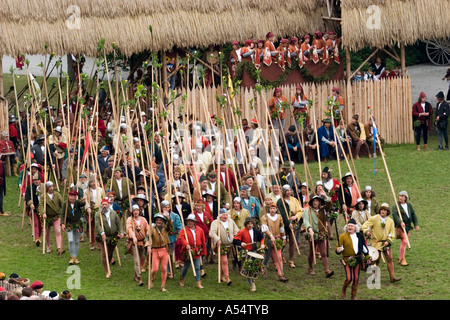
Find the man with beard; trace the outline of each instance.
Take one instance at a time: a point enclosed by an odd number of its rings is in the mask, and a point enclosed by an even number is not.
[[[113,257],[113,253],[115,248],[117,244],[117,237],[123,238],[123,230],[121,222],[119,217],[116,212],[110,209],[109,198],[104,198],[101,203],[101,210],[98,211],[95,216],[95,224],[96,234],[100,236],[100,242],[106,242],[106,252],[104,244],[100,246],[101,250],[101,257],[103,266],[106,274],[106,278],[110,278],[112,274],[108,271],[107,262],[107,258],[110,264]]]

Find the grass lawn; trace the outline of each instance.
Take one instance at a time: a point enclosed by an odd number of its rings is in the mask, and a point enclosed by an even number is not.
[[[386,145],[386,159],[396,192],[407,190],[420,222],[420,231],[411,231],[410,237],[411,249],[407,249],[406,256],[409,266],[405,267],[395,264],[395,275],[403,279],[398,283],[390,284],[386,265],[381,262],[381,289],[369,289],[366,284],[369,274],[361,273],[358,298],[364,300],[446,300],[450,298],[447,264],[450,256],[449,249],[450,237],[448,231],[448,195],[450,191],[448,167],[450,153],[436,150],[438,137],[432,136],[429,143],[431,151],[416,151],[414,145]],[[321,262],[317,259],[316,276],[308,275],[306,239],[302,238],[300,245],[301,256],[295,256],[296,269],[284,265],[287,283],[278,282],[273,263],[269,263],[269,279],[257,279],[257,292],[249,292],[248,282],[235,270],[230,273],[233,284],[228,287],[225,283],[217,284],[217,265],[205,264],[207,276],[201,281],[205,289],[197,290],[191,270],[186,278],[186,287],[178,287],[179,269],[175,271],[175,279],[168,279],[165,294],[160,291],[160,273],[157,277],[155,286],[151,291],[147,290],[148,273],[143,274],[145,285],[139,288],[133,280],[133,261],[131,255],[125,255],[125,240],[120,240],[119,247],[122,266],[113,265],[111,279],[106,279],[101,262],[99,250],[90,251],[88,242],[81,243],[79,255],[80,289],[69,288],[75,298],[80,294],[84,294],[90,300],[231,300],[340,300],[340,289],[345,276],[338,257],[331,248],[329,252],[330,269],[335,271],[335,276],[326,280]],[[18,208],[17,178],[7,177],[7,194],[4,200],[5,211],[9,211],[12,215],[0,218],[0,271],[8,276],[13,272],[22,277],[43,281],[45,290],[61,292],[70,286],[72,273],[68,268],[69,256],[66,237],[64,233],[64,246],[66,252],[61,259],[56,255],[55,231],[51,231],[52,253],[43,255],[42,248],[34,245],[27,219],[21,231],[22,207]],[[376,159],[376,176],[373,172],[373,159],[364,158],[356,162],[357,173],[362,188],[370,184],[376,192],[378,202],[395,203],[381,157]],[[311,163],[310,169],[314,179],[319,177],[318,163]],[[334,177],[339,176],[336,160],[325,164],[332,168]],[[399,239],[393,245],[395,263],[398,257]],[[341,234],[343,223],[341,217],[337,224]],[[345,162],[341,164],[343,174],[348,171]],[[303,178],[303,165],[296,169]],[[334,249],[335,239],[331,244]]]

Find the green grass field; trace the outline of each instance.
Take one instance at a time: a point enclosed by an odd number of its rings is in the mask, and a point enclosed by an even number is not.
[[[381,289],[369,289],[366,284],[369,274],[361,273],[358,295],[359,300],[446,300],[450,298],[447,264],[449,260],[448,205],[448,195],[450,191],[448,167],[450,152],[436,151],[437,137],[432,135],[430,143],[431,151],[416,151],[414,145],[386,145],[386,159],[396,192],[407,190],[419,219],[420,231],[411,231],[410,237],[411,249],[407,249],[406,256],[409,266],[405,267],[395,264],[395,275],[403,279],[398,283],[390,284],[386,265],[381,262]],[[316,276],[308,275],[306,239],[302,238],[300,245],[301,256],[295,256],[296,269],[291,269],[286,263],[284,267],[289,283],[278,282],[273,263],[269,263],[269,279],[257,279],[257,292],[250,292],[247,281],[235,270],[230,273],[233,284],[228,287],[225,283],[217,284],[217,265],[205,264],[207,275],[202,281],[204,290],[195,289],[195,282],[191,270],[186,278],[186,285],[183,289],[177,285],[181,269],[175,269],[175,279],[168,279],[165,294],[159,290],[160,278],[159,273],[153,290],[147,290],[148,273],[143,274],[145,285],[139,288],[133,280],[133,261],[131,255],[125,255],[125,239],[119,242],[122,266],[113,265],[111,279],[106,279],[101,262],[99,250],[90,251],[88,242],[81,243],[79,255],[80,289],[69,288],[75,298],[82,293],[90,300],[236,300],[340,300],[340,290],[344,277],[343,268],[333,250],[329,252],[330,269],[336,272],[330,280],[325,278],[322,263],[317,259]],[[45,282],[44,290],[53,290],[61,292],[69,287],[73,273],[68,270],[69,255],[67,245],[67,236],[63,235],[66,252],[61,258],[54,252],[42,255],[42,247],[36,247],[32,241],[31,230],[27,218],[22,231],[22,207],[18,208],[17,178],[9,177],[7,181],[7,194],[4,200],[5,211],[9,211],[12,215],[0,218],[0,271],[8,276],[14,272],[20,276]],[[362,188],[370,184],[376,192],[378,203],[387,202],[392,205],[394,200],[382,159],[377,157],[376,176],[373,171],[373,159],[364,158],[356,162],[357,174]],[[314,180],[319,177],[318,163],[311,163],[310,168]],[[325,164],[332,168],[334,177],[339,176],[336,160]],[[399,239],[393,245],[395,263],[398,257]],[[51,239],[52,247],[56,249],[55,237],[52,229]],[[348,171],[345,161],[341,165],[343,173]],[[303,166],[298,166],[297,170],[303,178]],[[343,223],[342,218],[338,224],[341,234]]]

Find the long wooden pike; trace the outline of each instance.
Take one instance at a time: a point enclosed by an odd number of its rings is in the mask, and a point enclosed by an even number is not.
[[[341,145],[340,142],[336,142],[339,140],[335,126],[333,125],[334,136],[335,140],[335,145],[337,158],[339,174],[340,181],[342,181],[342,174],[340,162],[339,148],[337,147]],[[345,222],[347,222],[349,218],[348,217],[347,211],[341,210],[344,212],[345,216]],[[344,191],[343,187],[341,187],[342,199],[345,199],[344,195]],[[331,113],[331,118],[332,124],[334,124],[333,113],[332,111]],[[345,153],[341,146],[341,149],[343,154]]]
[[[401,213],[398,203],[397,198],[389,171],[385,158],[384,154],[379,137],[377,135],[376,139],[379,146],[383,161],[386,171],[390,185],[392,193],[393,193],[394,200],[398,213],[399,213],[400,221],[403,222],[403,221],[400,211]],[[403,233],[407,240],[408,248],[411,248],[408,235],[404,227],[402,226]]]

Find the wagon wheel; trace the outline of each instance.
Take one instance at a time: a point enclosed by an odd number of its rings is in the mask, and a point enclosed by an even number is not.
[[[442,38],[440,39],[434,39],[426,41],[426,49],[427,55],[429,59],[433,64],[441,66],[450,65],[450,38]]]

